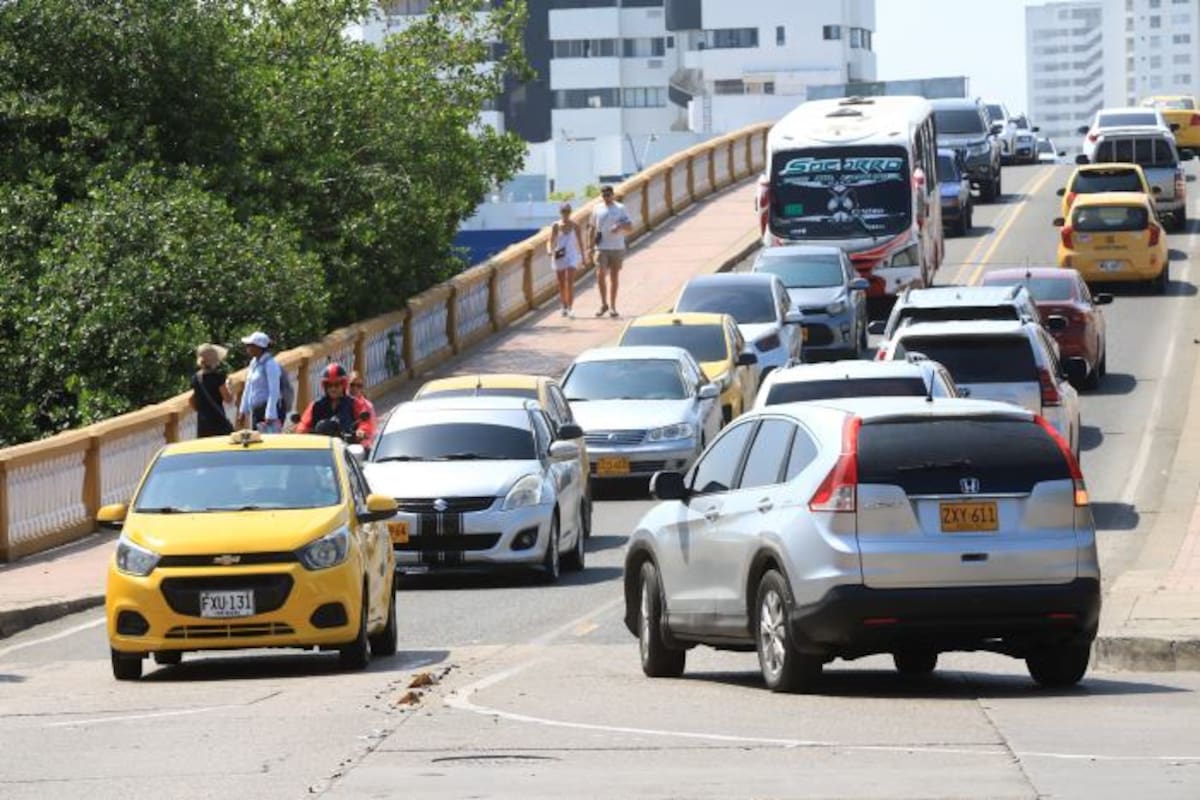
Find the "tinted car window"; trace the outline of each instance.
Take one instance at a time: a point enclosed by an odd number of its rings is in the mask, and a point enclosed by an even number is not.
[[[979,418],[964,419],[934,419],[863,424],[859,435],[858,450],[859,483],[897,485],[910,494],[962,494],[961,478],[978,479],[980,494],[1029,492],[1035,484],[1044,481],[1070,479],[1070,469],[1060,448],[1047,432],[1033,421]]]
[[[1004,119],[1004,111],[1000,105],[990,104],[985,107],[992,121],[995,122],[1000,121]]]
[[[846,274],[841,261],[837,255],[799,255],[787,256],[763,257],[754,267],[755,271],[778,276],[787,288],[811,288],[843,286],[845,281]]]
[[[674,346],[686,349],[698,362],[711,362],[724,360],[728,357],[724,332],[719,324],[712,325],[647,325],[630,327],[623,335],[620,344],[624,346],[642,345],[665,346]]]
[[[744,489],[777,484],[781,481],[785,463],[791,448],[791,440],[795,425],[785,420],[768,419],[762,422],[750,448],[739,487]]]
[[[777,321],[773,296],[769,285],[736,287],[713,285],[703,286],[690,286],[685,289],[675,309],[679,312],[705,312],[730,314],[740,324],[770,323]]]
[[[941,181],[946,182],[954,182],[959,180],[958,170],[953,158],[939,154],[937,161],[938,174]]]
[[[1070,190],[1076,194],[1121,191],[1144,192],[1144,187],[1138,174],[1133,169],[1106,169],[1102,171],[1092,170],[1078,173],[1071,185]]]
[[[733,486],[735,477],[748,439],[755,426],[754,422],[750,421],[731,428],[710,447],[693,468],[689,484],[696,493],[710,493],[726,491]]]
[[[1025,279],[1021,278],[984,280],[983,285],[994,286],[1017,285],[1022,284],[1026,286],[1036,301],[1049,302],[1064,302],[1074,299],[1073,290],[1073,280],[1069,278],[1045,278],[1038,277]]]
[[[985,129],[982,117],[976,109],[941,109],[934,112],[936,126],[938,133],[952,135],[975,134],[983,134]]]
[[[1024,336],[954,336],[950,337],[905,337],[896,347],[895,358],[899,360],[909,353],[920,353],[944,365],[950,372],[957,384],[1026,382],[1039,380],[1030,344]]]
[[[440,461],[472,458],[482,460],[536,460],[533,435],[530,430],[501,425],[474,423],[444,423],[405,428],[386,433],[378,443],[372,461],[406,460],[421,461]]]
[[[622,399],[648,400],[652,399],[679,400],[688,397],[680,372],[680,365],[676,361],[641,359],[631,361],[599,361],[579,363],[573,367],[563,384],[564,395],[571,401],[586,400],[592,401]]]
[[[1101,127],[1118,127],[1144,125],[1156,125],[1158,122],[1156,113],[1151,112],[1124,112],[1120,113],[1099,114],[1097,125]]]
[[[1006,304],[989,306],[953,306],[926,308],[914,307],[903,308],[898,318],[898,324],[909,322],[965,321],[974,320],[1015,320],[1020,318],[1015,305]]]
[[[1149,213],[1146,207],[1139,206],[1093,206],[1083,208],[1075,207],[1072,216],[1072,227],[1078,232],[1104,232],[1141,231],[1146,229],[1149,223]]]
[[[1042,139],[1037,142],[1037,151],[1040,153],[1055,153],[1052,141]]]
[[[789,383],[778,383],[771,387],[766,400],[766,405],[816,400],[861,397],[890,396],[922,396],[926,394],[925,382],[919,378],[890,377],[892,378],[850,379],[819,381],[805,381]]]
[[[809,435],[803,429],[797,429],[793,439],[788,461],[785,477],[785,481],[790,481],[802,472],[816,457],[818,453],[817,446]]]

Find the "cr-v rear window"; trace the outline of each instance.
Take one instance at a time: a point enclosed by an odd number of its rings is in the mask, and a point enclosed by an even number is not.
[[[924,380],[919,377],[891,377],[887,378],[842,379],[819,381],[802,381],[776,384],[772,386],[767,397],[766,405],[817,400],[866,397],[924,396],[927,392]]]
[[[918,307],[902,308],[897,323],[985,320],[1014,320],[1019,319],[1017,308],[1009,303],[1004,305],[974,306],[953,306],[922,308]]]
[[[912,353],[919,353],[944,365],[958,384],[1034,382],[1038,380],[1037,368],[1028,339],[1024,336],[949,336],[939,337],[927,336],[905,337],[897,344],[894,357],[897,361]]]
[[[1027,493],[1039,482],[1071,479],[1070,469],[1060,448],[1047,432],[1034,421],[992,417],[952,418],[935,417],[863,424],[858,441],[858,481],[863,484],[899,485],[910,495],[963,494],[963,478],[978,480],[978,494]]]

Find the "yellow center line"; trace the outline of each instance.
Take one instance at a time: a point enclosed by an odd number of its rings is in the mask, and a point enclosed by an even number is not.
[[[999,230],[995,232],[987,249],[965,283],[969,285],[975,284],[980,278],[985,267],[1024,210],[1029,205],[1024,199],[1018,204],[1012,213]],[[1037,194],[1056,172],[1050,167],[1024,194],[1028,197]]]

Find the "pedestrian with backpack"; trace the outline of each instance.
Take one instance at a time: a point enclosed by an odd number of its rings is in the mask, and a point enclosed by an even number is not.
[[[227,383],[227,374],[222,365],[228,350],[217,345],[205,343],[196,348],[197,370],[191,377],[192,394],[189,399],[189,406],[196,411],[197,422],[196,431],[198,437],[226,435],[234,431],[225,410],[225,403],[232,403],[232,396]]]
[[[271,341],[265,332],[257,331],[241,339],[251,360],[239,408],[238,427],[244,429],[251,427],[262,432],[277,433],[282,430],[282,422],[291,406],[290,400],[285,399],[283,387],[286,382],[290,389],[290,384],[271,351]]]

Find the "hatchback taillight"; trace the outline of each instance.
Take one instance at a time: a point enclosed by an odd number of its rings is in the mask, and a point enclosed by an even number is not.
[[[842,449],[837,461],[815,492],[810,500],[809,506],[812,511],[839,512],[852,513],[856,511],[857,481],[857,450],[858,436],[862,420],[856,416],[846,419],[843,427],[842,442]]]
[[[1063,247],[1069,249],[1073,249],[1073,228],[1069,225],[1064,225],[1060,230],[1060,236]]]
[[[1044,417],[1037,415],[1034,420],[1048,433],[1058,446],[1068,466],[1069,473],[1074,485],[1074,505],[1078,507],[1084,507],[1088,505],[1090,500],[1079,462],[1072,451],[1069,444],[1051,424]]]
[[[1065,199],[1066,208],[1070,209],[1074,201],[1078,195],[1076,192],[1067,192]]]
[[[1061,395],[1053,377],[1052,377],[1048,369],[1042,368],[1038,370],[1041,395],[1041,402],[1043,407],[1052,406],[1059,406],[1061,403]]]
[[[1149,246],[1157,246],[1159,243],[1161,235],[1161,229],[1158,225],[1151,223],[1148,228],[1149,238]]]
[[[1193,114],[1190,121],[1190,126],[1200,126],[1200,114]]]

